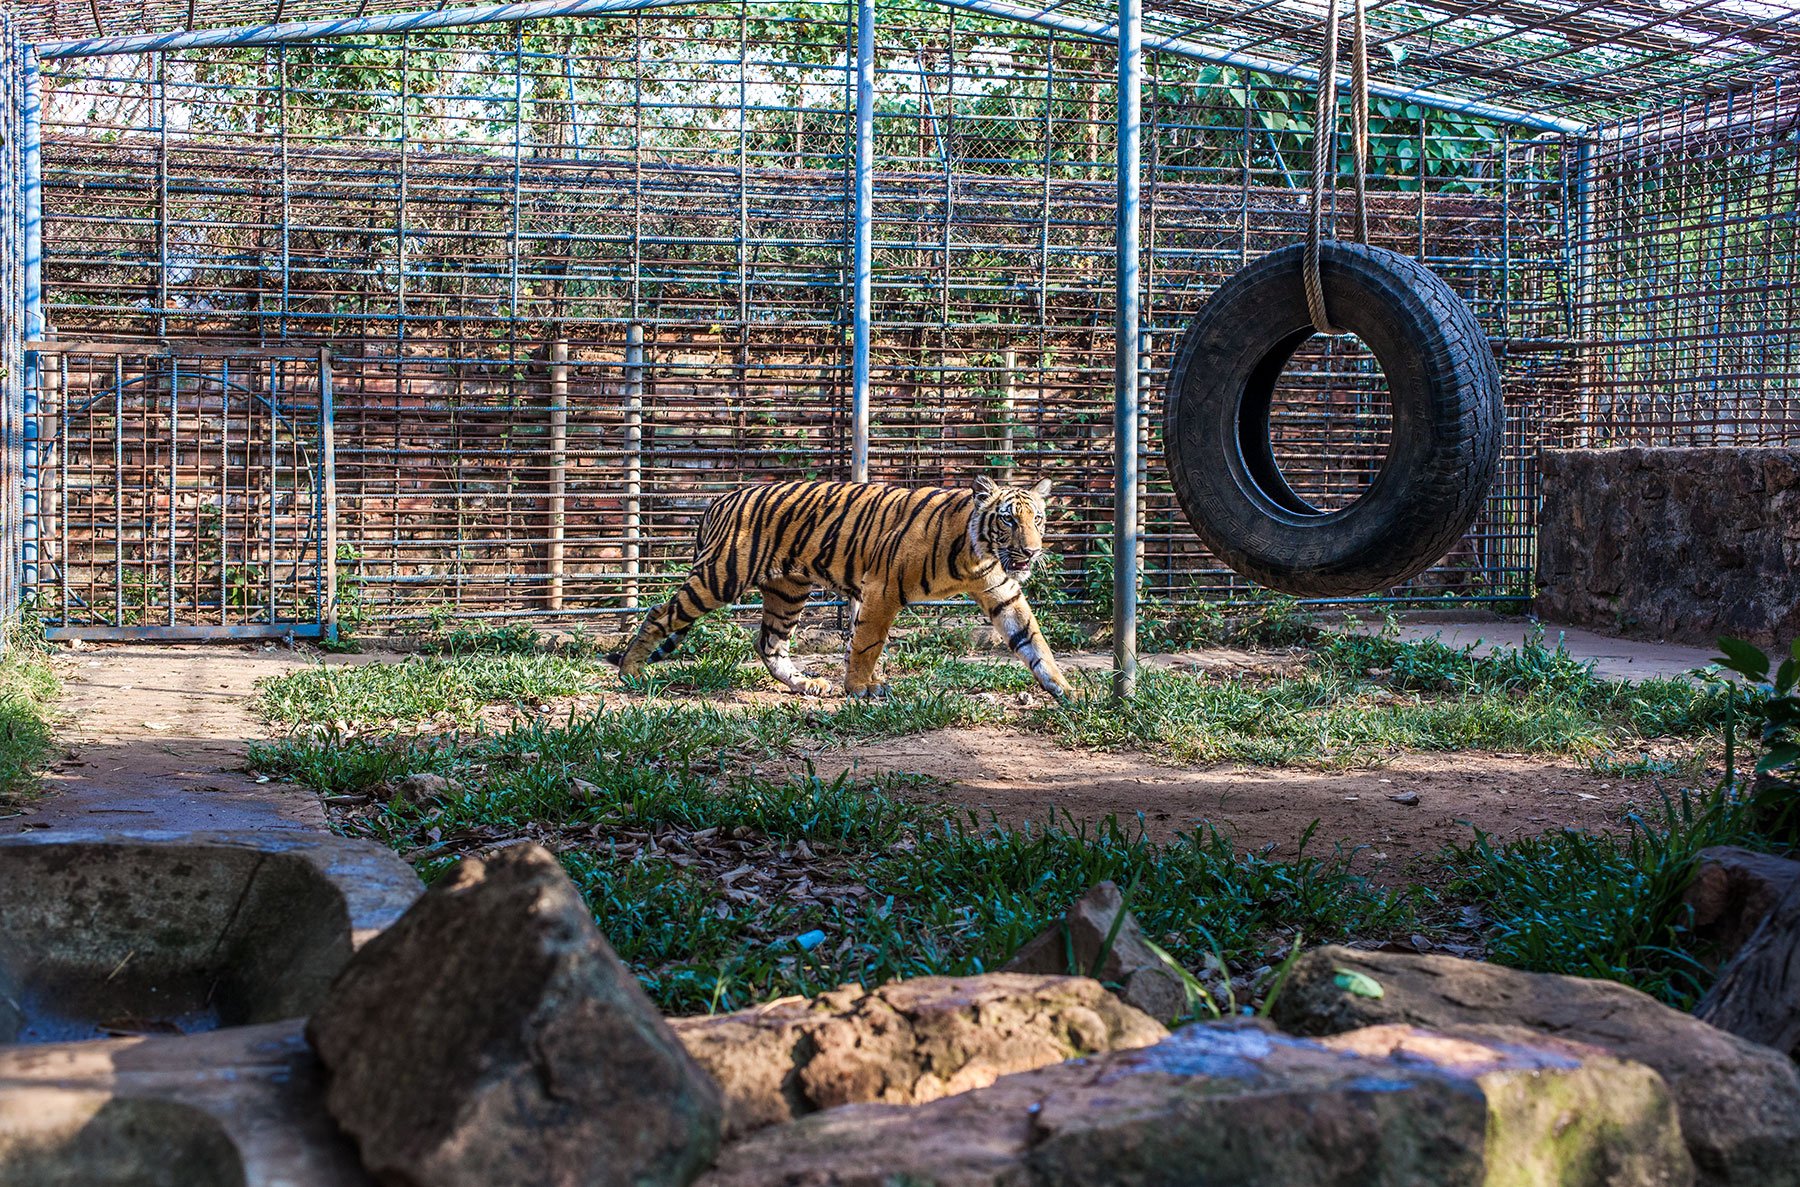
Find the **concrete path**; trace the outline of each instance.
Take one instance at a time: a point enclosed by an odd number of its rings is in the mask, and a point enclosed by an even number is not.
[[[1712,648],[1611,637],[1580,628],[1542,624],[1544,645],[1554,648],[1560,641],[1575,659],[1593,663],[1596,673],[1610,679],[1637,680],[1656,678],[1684,678],[1710,663],[1719,652]],[[1540,625],[1530,620],[1476,614],[1442,618],[1432,613],[1402,616],[1399,635],[1407,641],[1434,639],[1458,649],[1473,646],[1477,653],[1485,654],[1499,648],[1516,648],[1532,637]],[[1372,632],[1382,629],[1381,622],[1364,622],[1360,628]]]
[[[1592,662],[1598,675],[1610,679],[1690,678],[1695,669],[1707,666],[1717,654],[1715,649],[1610,637],[1579,628],[1543,624],[1543,643],[1553,649],[1560,641],[1577,661]],[[1406,616],[1400,619],[1399,636],[1410,643],[1433,638],[1453,648],[1473,647],[1478,654],[1520,646],[1532,637],[1539,625],[1530,620],[1469,612],[1453,616],[1433,612]],[[1301,667],[1304,658],[1295,652],[1211,647],[1169,654],[1147,654],[1141,657],[1142,664],[1218,673],[1253,672],[1276,674]],[[1110,652],[1092,651],[1058,655],[1059,664],[1070,670],[1110,670],[1113,661]],[[1362,620],[1349,624],[1351,629],[1373,634],[1385,628],[1382,620]]]
[[[261,781],[247,769],[248,744],[268,731],[250,709],[256,680],[316,663],[316,658],[278,646],[180,645],[111,645],[61,653],[54,662],[63,685],[56,749],[41,783],[42,796],[29,799],[19,814],[0,819],[0,835],[35,829],[327,829],[323,809],[314,795],[290,785]]]

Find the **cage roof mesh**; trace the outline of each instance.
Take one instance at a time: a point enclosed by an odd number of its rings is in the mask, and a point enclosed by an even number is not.
[[[1372,79],[1589,123],[1615,119],[1772,83],[1800,88],[1800,3],[1795,0],[1368,0]],[[139,34],[461,7],[478,0],[60,0],[8,0],[27,39],[48,40]],[[1326,10],[1322,0],[1144,0],[1146,43],[1173,36],[1214,49],[1301,67],[1317,62]],[[1027,9],[1111,22],[1117,9],[1105,0],[1014,0]]]

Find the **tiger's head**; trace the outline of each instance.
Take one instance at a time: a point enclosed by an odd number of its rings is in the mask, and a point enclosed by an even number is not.
[[[1029,488],[999,485],[982,476],[976,480],[974,508],[970,519],[969,538],[977,556],[996,560],[1008,575],[1022,583],[1029,579],[1032,568],[1044,550],[1042,531],[1051,483],[1046,479]]]

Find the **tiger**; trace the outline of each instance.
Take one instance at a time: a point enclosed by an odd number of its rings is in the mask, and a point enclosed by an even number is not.
[[[844,693],[853,698],[885,697],[888,688],[876,679],[877,666],[896,616],[905,604],[959,593],[971,595],[1042,688],[1060,700],[1071,692],[1021,588],[1045,552],[1042,531],[1051,484],[1047,479],[1028,488],[997,484],[983,476],[970,489],[920,488],[842,481],[793,481],[742,487],[718,498],[701,517],[691,571],[673,597],[650,611],[626,646],[610,657],[628,678],[640,677],[646,664],[670,656],[699,617],[737,600],[751,585],[761,590],[763,617],[755,649],[772,676],[794,694],[816,698],[831,692],[829,681],[804,675],[789,656],[789,638],[815,585],[850,598],[855,613],[846,654]]]

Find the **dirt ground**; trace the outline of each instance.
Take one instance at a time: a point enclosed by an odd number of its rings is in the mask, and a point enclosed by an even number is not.
[[[1036,735],[984,727],[947,729],[910,737],[822,749],[806,756],[820,773],[906,771],[931,776],[935,789],[902,791],[1012,822],[1095,824],[1110,814],[1159,838],[1211,824],[1246,846],[1292,854],[1307,826],[1317,819],[1314,852],[1340,845],[1360,849],[1358,862],[1379,871],[1471,837],[1471,824],[1504,839],[1569,827],[1598,831],[1620,826],[1627,812],[1656,803],[1660,790],[1651,780],[1596,777],[1578,761],[1471,752],[1409,755],[1378,769],[1331,772],[1237,766],[1181,767],[1136,752],[1067,751]],[[247,769],[246,746],[269,732],[249,708],[256,680],[322,661],[316,653],[257,645],[94,646],[61,654],[56,662],[65,686],[61,743],[43,783],[46,794],[0,824],[0,833],[43,828],[324,828],[326,821],[316,798],[298,788],[259,781]],[[1281,657],[1220,650],[1162,660],[1181,666],[1251,669],[1284,662]],[[780,693],[758,690],[726,698],[744,702],[779,699]],[[327,657],[331,663],[382,662],[394,655]],[[1080,657],[1071,666],[1102,662],[1100,657]]]
[[[1502,840],[1569,827],[1596,832],[1618,827],[1627,812],[1658,800],[1650,781],[1598,778],[1576,761],[1476,752],[1407,755],[1381,768],[1333,772],[1231,765],[1179,767],[1132,751],[1095,752],[1058,749],[1039,737],[977,726],[819,751],[812,759],[821,776],[832,777],[849,768],[865,776],[886,771],[919,772],[943,781],[945,791],[920,794],[1011,823],[1096,822],[1111,814],[1133,830],[1140,813],[1147,833],[1158,840],[1210,824],[1248,848],[1270,847],[1292,857],[1307,826],[1319,821],[1309,852],[1328,853],[1337,844],[1362,849],[1361,860],[1380,868],[1472,838],[1471,824]]]

